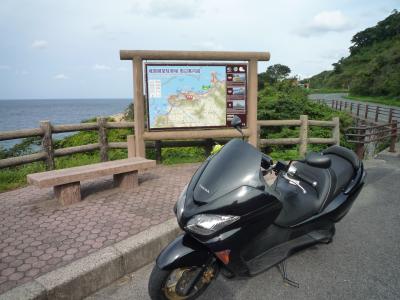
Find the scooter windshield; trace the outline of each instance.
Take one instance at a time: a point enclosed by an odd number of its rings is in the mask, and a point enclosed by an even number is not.
[[[232,191],[242,186],[250,186],[256,188],[264,188],[264,183],[260,177],[261,153],[248,143],[239,139],[234,139],[229,142],[211,159],[201,175],[194,189],[194,200],[201,202],[211,202],[227,193]]]

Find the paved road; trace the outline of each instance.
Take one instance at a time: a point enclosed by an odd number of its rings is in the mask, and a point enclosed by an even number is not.
[[[343,98],[349,94],[346,93],[331,93],[327,94],[310,94],[308,99],[315,100],[323,100],[327,102],[331,105],[331,100],[341,100],[354,103],[354,104],[358,104],[358,103],[371,105],[368,114],[368,119],[374,122],[375,116],[375,110],[376,106],[383,107],[388,109],[392,108],[400,111],[400,107],[391,106],[380,104],[369,102],[363,102],[355,100],[345,99],[347,98]],[[379,114],[378,121],[385,123],[389,122],[388,121],[388,115]],[[364,106],[360,106],[359,116],[365,116],[365,110]],[[397,115],[392,118],[400,121],[400,115]],[[353,111],[355,111],[355,106],[353,106]],[[348,106],[347,110],[350,111],[350,109]],[[342,111],[344,108],[342,106]]]
[[[336,235],[332,244],[326,245],[319,245],[306,250],[288,259],[287,266],[289,277],[300,283],[300,288],[294,288],[283,283],[277,270],[273,269],[247,280],[227,280],[220,276],[214,284],[206,291],[201,300],[211,299],[215,300],[226,299],[400,299],[400,184],[400,157],[385,158],[388,162],[381,160],[375,160],[367,164],[368,170],[367,184],[349,213],[337,226]],[[149,265],[105,288],[89,298],[91,300],[120,299],[149,299],[147,293],[147,281],[153,265]]]

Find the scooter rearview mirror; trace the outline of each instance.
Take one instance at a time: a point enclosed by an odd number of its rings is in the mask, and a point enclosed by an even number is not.
[[[241,133],[242,137],[243,140],[244,138],[244,137],[241,126],[242,122],[240,118],[236,115],[234,115],[231,121],[231,125]]]

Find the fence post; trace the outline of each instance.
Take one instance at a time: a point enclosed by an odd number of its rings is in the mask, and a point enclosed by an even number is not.
[[[46,157],[45,162],[47,171],[48,170],[54,170],[55,168],[54,155],[54,150],[52,138],[52,129],[50,121],[46,120],[47,121],[40,121],[40,128],[42,129],[43,133],[42,142],[42,146],[45,153],[46,151]]]
[[[106,122],[107,122],[106,118],[102,117],[98,117],[97,119],[98,129],[98,140],[100,148],[100,160],[103,162],[108,161],[108,144],[107,135]]]
[[[299,148],[300,156],[304,157],[307,151],[308,135],[308,115],[301,115],[300,118],[301,123],[300,128],[300,137],[299,135],[300,141],[300,146]]]
[[[380,109],[378,105],[376,108],[375,118],[375,122],[378,122],[379,111]]]
[[[390,145],[389,152],[396,152],[395,147],[396,142],[397,138],[397,120],[393,121],[391,125],[392,129],[391,134],[391,141]]]
[[[128,158],[136,157],[136,153],[135,136],[133,135],[128,135],[127,138],[128,156]]]
[[[338,107],[338,100],[335,100],[335,108],[337,111]]]
[[[210,156],[213,148],[213,144],[214,144],[212,139],[206,139],[205,142],[204,146],[205,156],[208,157]]]
[[[357,106],[357,118],[359,116],[360,108],[360,103],[358,103]]]
[[[365,109],[365,114],[364,118],[367,119],[368,118],[368,114],[369,106],[370,105],[366,104]]]
[[[332,110],[334,107],[335,100],[332,100],[331,103]]]
[[[350,113],[352,113],[353,107],[353,102],[351,102],[350,105]]]
[[[332,131],[332,135],[335,140],[335,145],[340,145],[340,121],[339,117],[335,117],[331,120],[334,122],[334,126]]]
[[[393,108],[390,108],[389,112],[388,123],[392,123],[393,113]]]
[[[345,102],[344,109],[346,112],[347,108],[347,104],[348,104],[346,100]]]
[[[340,100],[340,106],[339,110],[341,111],[342,110],[342,106],[343,102],[344,101]]]
[[[365,137],[366,129],[359,129],[358,134],[363,136],[359,136],[358,142],[356,146],[356,153],[359,159],[363,159],[364,158],[365,146]]]
[[[156,140],[154,144],[155,148],[155,155],[156,161],[159,165],[162,161],[162,144],[160,140]]]
[[[260,140],[261,136],[261,126],[259,125],[257,125],[257,149],[261,150]]]

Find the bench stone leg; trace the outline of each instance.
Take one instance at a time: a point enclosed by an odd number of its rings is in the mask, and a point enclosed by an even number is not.
[[[60,202],[63,206],[72,204],[81,201],[81,197],[80,182],[72,182],[74,183],[70,183],[62,185],[54,186],[54,192],[56,197]]]
[[[123,173],[119,174],[115,174],[113,175],[114,181],[114,185],[115,187],[119,187],[125,189],[129,189],[137,187],[139,185],[138,180],[138,171],[134,171],[132,172]]]

